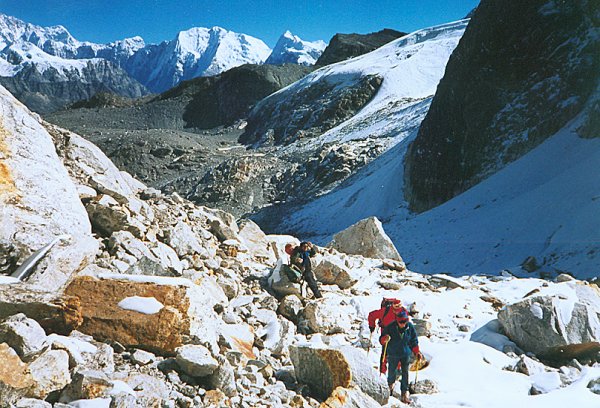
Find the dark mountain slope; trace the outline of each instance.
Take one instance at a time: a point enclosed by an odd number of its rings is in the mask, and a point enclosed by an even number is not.
[[[0,84],[7,88],[11,93],[32,110],[39,113],[47,113],[61,109],[77,101],[85,100],[100,92],[107,92],[126,97],[135,98],[148,94],[148,90],[123,70],[112,63],[107,61],[89,62],[86,67],[80,71],[76,70],[69,71],[65,70],[61,72],[54,68],[48,69],[41,74],[35,64],[26,67],[13,77],[0,77]]]
[[[423,211],[440,204],[464,191],[532,149],[561,128],[579,112],[590,96],[597,93],[600,68],[600,48],[597,30],[600,20],[600,9],[596,0],[574,2],[541,0],[521,1],[483,0],[476,10],[466,32],[450,59],[427,116],[422,124],[418,135],[408,152],[405,164],[406,196],[414,210]],[[595,111],[588,114],[589,122],[580,129],[583,136],[599,135],[597,104]]]

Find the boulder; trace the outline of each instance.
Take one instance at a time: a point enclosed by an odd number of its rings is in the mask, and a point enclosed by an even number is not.
[[[65,294],[80,298],[82,322],[78,330],[100,340],[112,340],[128,346],[148,348],[161,353],[172,353],[178,347],[194,339],[208,345],[213,349],[217,349],[217,342],[219,319],[213,309],[216,304],[228,301],[222,291],[211,277],[202,278],[195,284],[186,279],[178,278],[142,276],[135,275],[101,274],[97,277],[89,276],[79,276],[65,290]],[[123,308],[118,304],[125,299],[131,299],[139,308]],[[152,305],[161,304],[161,309],[153,313],[146,307],[151,301]]]
[[[56,334],[49,334],[48,339],[51,344],[53,349],[67,351],[69,358],[69,366],[78,370],[82,370],[101,371],[108,374],[115,372],[114,352],[113,348],[107,344],[94,341],[92,337],[83,334],[75,330],[73,330],[68,337]]]
[[[60,236],[67,237],[55,245],[39,262],[33,274],[28,280],[31,285],[49,292],[54,292],[66,285],[74,273],[93,261],[98,249],[98,244],[91,234],[91,226],[85,209],[79,198],[77,189],[57,154],[51,137],[34,116],[4,88],[0,86],[0,116],[2,120],[0,127],[0,196],[0,264],[4,265],[3,273],[12,273],[17,265],[23,263],[28,257]]]
[[[193,377],[203,377],[211,374],[218,368],[218,362],[212,356],[210,350],[200,345],[184,345],[176,349],[176,360],[178,364],[184,372]]]
[[[293,364],[296,378],[298,382],[308,384],[313,394],[317,397],[324,400],[328,398],[336,387],[350,388],[352,380],[352,375],[350,367],[343,355],[340,351],[328,348],[320,348],[308,346],[290,346],[290,357]]]
[[[156,356],[152,353],[143,350],[137,349],[131,354],[131,361],[135,364],[142,366],[149,364],[156,360]]]
[[[105,236],[109,236],[114,232],[123,230],[128,228],[130,221],[129,212],[123,207],[113,197],[106,195],[100,195],[88,201],[85,207],[95,232]]]
[[[354,285],[359,280],[352,277],[350,269],[346,267],[343,260],[329,253],[324,253],[323,255],[318,257],[313,268],[313,271],[317,280],[325,284],[335,284],[341,289],[347,289]]]
[[[213,389],[221,390],[226,396],[231,397],[237,395],[236,379],[233,367],[225,357],[218,355],[216,358],[217,366],[213,373],[207,379],[208,386]]]
[[[16,314],[21,313],[38,322],[47,332],[64,333],[68,333],[79,325],[82,320],[80,309],[79,299],[75,297],[64,296],[59,293],[52,293],[40,290],[36,290],[25,284],[23,283],[16,285],[8,285],[0,284],[0,320]]]
[[[232,324],[227,324],[223,323],[219,330],[222,339],[222,343],[231,350],[242,353],[246,358],[251,359],[256,358],[253,349],[255,335],[252,327],[246,323]]]
[[[307,327],[312,332],[327,334],[342,333],[346,332],[347,328],[351,326],[352,321],[356,316],[356,311],[354,307],[346,303],[343,298],[336,296],[331,296],[318,301],[309,303],[303,310],[299,319],[299,326]]]
[[[274,355],[279,355],[287,353],[287,345],[291,343],[291,340],[295,333],[295,326],[288,320],[279,318],[275,312],[270,310],[259,309],[255,314],[258,320],[264,325],[261,329],[257,330],[256,336],[262,340],[263,347],[267,349]]]
[[[382,406],[379,403],[369,396],[364,393],[357,387],[345,388],[341,387],[337,387],[332,393],[330,397],[320,405],[320,408],[377,408]]]
[[[16,352],[5,343],[0,343],[0,406],[6,407],[10,406],[22,398],[31,396],[31,390],[34,386],[34,382],[29,371],[28,365],[22,362]]]
[[[380,221],[375,217],[370,217],[360,221],[344,230],[334,235],[332,241],[327,245],[341,252],[354,255],[361,255],[368,258],[383,259],[390,259],[398,261],[402,261],[401,257],[391,240],[386,234]]]
[[[22,398],[15,404],[14,405],[15,408],[52,408],[52,404],[48,402],[39,399],[29,398]]]
[[[304,307],[300,298],[296,295],[286,295],[281,301],[277,310],[278,313],[289,320],[295,323],[298,321],[298,317],[300,312]]]
[[[0,343],[5,343],[15,350],[24,361],[31,361],[33,357],[41,353],[48,345],[46,334],[41,326],[35,320],[28,318],[24,313],[19,313],[4,320],[0,325]]]
[[[269,263],[273,263],[276,261],[276,257],[271,247],[269,239],[256,223],[248,219],[245,219],[239,222],[239,229],[238,236],[241,242],[250,252],[253,256]]]
[[[389,390],[387,382],[371,365],[365,350],[349,346],[343,346],[338,349],[343,355],[350,367],[352,374],[352,383],[357,386],[365,393],[382,405],[386,404],[389,397]]]
[[[306,346],[290,346],[290,355],[298,382],[308,384],[316,397],[323,399],[329,398],[337,387],[349,388],[354,385],[358,387],[365,393],[382,405],[386,404],[389,397],[389,390],[386,381],[371,367],[365,352],[350,346],[343,347],[342,349],[322,348],[315,346]]]
[[[32,377],[34,381],[34,386],[32,390],[32,394],[35,398],[44,399],[52,392],[62,389],[71,382],[71,376],[69,370],[69,357],[66,351],[60,350],[47,350],[32,362],[30,363],[29,368]]]
[[[576,282],[566,282],[556,286],[562,289],[545,294],[544,290],[519,302],[507,306],[498,313],[498,318],[507,336],[523,349],[537,354],[539,358],[550,359],[569,360],[573,358],[581,358],[596,354],[600,348],[600,291],[597,287]]]
[[[186,255],[202,254],[206,252],[202,245],[200,240],[189,225],[183,221],[179,220],[175,225],[164,230],[165,239],[165,243],[175,250],[176,254],[182,257]]]
[[[74,373],[71,382],[65,387],[61,393],[59,401],[63,403],[68,403],[75,400],[101,398],[106,396],[108,392],[112,389],[112,385],[108,377],[102,372],[90,370],[82,370]]]

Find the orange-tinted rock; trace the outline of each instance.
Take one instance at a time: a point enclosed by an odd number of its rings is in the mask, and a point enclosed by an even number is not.
[[[34,380],[29,373],[29,369],[28,365],[22,362],[16,352],[5,343],[0,343],[0,406],[9,406],[24,397],[28,397],[34,384]]]
[[[216,326],[218,319],[212,308],[217,301],[211,294],[209,289],[198,286],[185,279],[143,276],[111,275],[100,278],[81,276],[74,279],[65,291],[66,295],[79,297],[83,321],[78,330],[100,340],[108,340],[117,341],[125,345],[146,348],[168,354],[195,336],[206,342],[216,344],[217,331]],[[124,299],[136,296],[144,298],[153,298],[164,306],[157,312],[149,314],[140,311],[124,309],[118,305]]]

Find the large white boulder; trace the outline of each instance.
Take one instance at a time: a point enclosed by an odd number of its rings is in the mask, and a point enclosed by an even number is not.
[[[79,198],[77,189],[56,152],[52,139],[39,121],[38,117],[30,112],[4,88],[0,86],[0,208],[0,264],[8,265],[6,272],[11,272],[15,264],[21,264],[33,253],[60,236],[67,236],[60,241],[42,258],[35,272],[29,279],[30,285],[52,292],[66,285],[73,274],[92,261],[99,247],[91,234],[91,226],[86,212]]]
[[[548,358],[570,359],[595,353],[600,350],[600,291],[595,285],[587,285],[580,282],[564,282],[530,296],[523,300],[505,307],[497,314],[507,336],[523,349]]]
[[[343,333],[352,325],[352,321],[357,318],[356,309],[351,305],[342,297],[337,296],[331,296],[309,303],[300,314],[299,321],[299,326],[307,327],[312,332],[327,334]]]
[[[361,255],[367,258],[384,259],[390,259],[402,261],[401,257],[390,238],[386,234],[380,221],[375,217],[370,217],[360,221],[344,230],[334,235],[332,241],[327,245],[345,254]]]

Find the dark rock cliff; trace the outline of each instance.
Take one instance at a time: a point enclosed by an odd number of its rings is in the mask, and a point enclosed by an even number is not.
[[[449,61],[429,111],[406,157],[405,168],[406,195],[413,210],[423,211],[449,200],[529,151],[555,133],[578,114],[592,95],[597,94],[600,65],[600,41],[597,32],[600,19],[600,11],[597,0],[568,1],[554,0],[511,1],[497,0],[483,0],[476,10],[464,35]],[[581,136],[598,135],[598,100],[587,115],[587,121],[581,128]]]
[[[320,66],[328,65],[337,62],[341,61],[367,53],[376,49],[394,40],[407,34],[405,33],[390,29],[384,29],[378,32],[367,34],[337,34],[333,36],[324,52],[317,61],[315,65]]]

